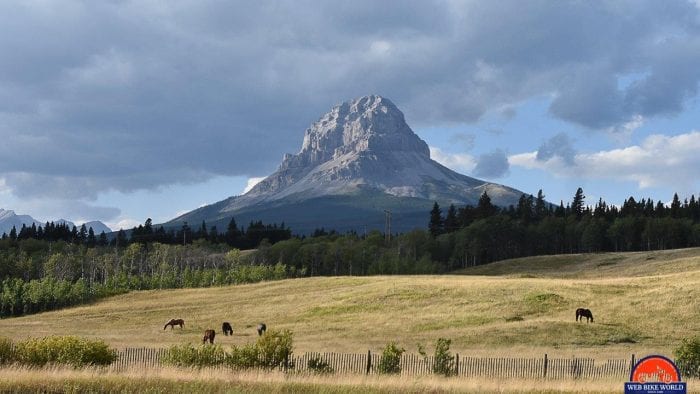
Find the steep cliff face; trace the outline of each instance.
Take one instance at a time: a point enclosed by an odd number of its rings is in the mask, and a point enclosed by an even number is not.
[[[301,150],[296,154],[286,154],[278,169],[242,196],[236,196],[177,218],[173,222],[221,219],[255,207],[258,212],[265,211],[265,205],[279,207],[285,204],[300,204],[314,199],[342,197],[344,202],[356,195],[359,200],[354,206],[362,206],[362,196],[373,195],[371,211],[383,212],[383,208],[378,206],[376,196],[386,196],[396,203],[396,199],[411,198],[415,207],[415,201],[467,204],[474,204],[485,190],[496,205],[516,204],[521,192],[508,187],[479,180],[456,173],[431,159],[428,145],[415,134],[406,122],[403,113],[388,99],[375,95],[368,95],[337,105],[310,126],[305,132]],[[334,224],[319,222],[318,226],[331,226]],[[278,221],[288,220],[282,217]]]

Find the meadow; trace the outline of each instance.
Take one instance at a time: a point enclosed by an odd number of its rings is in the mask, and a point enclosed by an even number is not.
[[[546,353],[551,357],[588,357],[602,360],[658,353],[670,356],[682,339],[696,336],[700,330],[700,248],[670,251],[530,257],[485,265],[442,276],[318,277],[214,288],[131,292],[88,305],[23,317],[0,320],[0,333],[14,340],[51,335],[73,335],[102,339],[115,348],[138,347],[166,347],[173,344],[200,342],[204,329],[213,328],[217,331],[216,343],[241,345],[256,340],[256,323],[265,322],[269,328],[288,329],[294,333],[294,352],[337,352],[354,353],[379,352],[388,342],[395,341],[409,353],[417,353],[419,343],[431,351],[436,340],[441,337],[452,339],[451,351],[462,356],[515,357],[540,357]],[[576,322],[574,312],[579,306],[592,309],[595,323]],[[185,318],[185,328],[162,329],[170,318]],[[232,322],[234,335],[227,338],[220,333],[222,321]],[[417,388],[429,381],[424,377],[414,382]],[[599,390],[609,391],[601,382],[593,382]],[[358,377],[360,386],[375,384]],[[300,386],[326,383],[299,381]],[[447,385],[439,390],[460,391]],[[496,385],[484,390],[502,391]]]
[[[537,257],[506,261],[464,270],[457,275],[427,276],[325,277],[297,279],[215,288],[138,291],[83,306],[23,317],[0,320],[0,332],[16,341],[28,336],[73,335],[103,339],[113,347],[165,347],[172,344],[200,341],[204,329],[213,328],[218,331],[217,344],[242,344],[254,340],[256,323],[264,322],[270,327],[294,332],[295,352],[318,351],[355,352],[378,351],[391,340],[414,352],[418,343],[429,345],[440,337],[452,339],[452,350],[464,355],[553,354],[584,356],[626,356],[654,351],[669,354],[681,339],[696,334],[700,328],[700,248],[661,252]],[[580,306],[590,308],[596,317],[593,324],[575,322],[574,310]],[[163,330],[163,326],[170,318],[184,318],[186,327]],[[235,333],[230,338],[220,334],[222,321],[231,321]]]

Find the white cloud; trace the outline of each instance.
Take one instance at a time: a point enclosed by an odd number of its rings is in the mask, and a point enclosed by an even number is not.
[[[575,156],[572,165],[567,166],[561,157],[554,156],[545,161],[537,160],[537,152],[523,153],[509,156],[510,165],[531,169],[541,169],[559,177],[570,178],[605,179],[631,181],[637,183],[639,188],[667,186],[679,191],[691,190],[698,185],[697,169],[700,164],[700,131],[693,131],[676,136],[650,135],[639,145],[592,153],[580,153]]]
[[[634,131],[643,126],[645,122],[645,118],[640,115],[635,115],[629,121],[617,126],[610,127],[605,130],[606,132],[619,142],[624,142],[629,141]]]
[[[243,194],[247,193],[249,191],[256,185],[260,182],[266,178],[264,177],[252,177],[248,179],[247,184],[244,190],[243,189]]]
[[[465,153],[447,153],[436,147],[429,147],[431,158],[441,164],[453,170],[463,173],[468,174],[472,172],[476,166],[476,161],[473,156]]]
[[[117,230],[121,229],[127,230],[144,223],[130,218],[120,218],[116,221],[104,222],[108,227],[114,231],[119,231]]]

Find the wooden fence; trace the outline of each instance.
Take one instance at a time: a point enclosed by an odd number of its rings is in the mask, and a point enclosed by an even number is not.
[[[631,366],[635,363],[634,355],[629,359],[613,359],[601,361],[590,358],[549,358],[546,354],[540,358],[507,358],[463,357],[456,353],[454,363],[455,376],[471,377],[528,378],[566,379],[617,378],[624,379],[629,377]],[[368,352],[364,354],[310,353],[292,356],[279,368],[290,372],[310,372],[309,361],[313,359],[324,361],[334,373],[353,374],[377,374],[382,354]],[[143,348],[126,348],[118,352],[118,357],[112,368],[121,369],[137,367],[144,368],[158,368],[161,364],[161,360],[166,353],[167,349]],[[425,375],[432,374],[434,358],[403,354],[401,360],[401,375]]]

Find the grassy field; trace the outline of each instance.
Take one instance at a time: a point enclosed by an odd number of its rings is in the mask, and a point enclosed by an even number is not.
[[[15,340],[50,335],[74,335],[103,339],[115,347],[164,347],[185,342],[198,343],[205,329],[214,328],[220,334],[222,321],[230,321],[235,331],[233,337],[217,336],[216,342],[222,344],[243,344],[256,340],[255,324],[263,320],[269,328],[288,329],[294,332],[295,354],[310,351],[363,353],[369,349],[377,353],[390,341],[396,341],[410,353],[417,353],[417,344],[424,344],[431,352],[437,337],[452,338],[452,351],[464,356],[541,356],[546,353],[553,357],[627,358],[633,353],[639,356],[654,353],[670,354],[683,338],[700,333],[700,248],[667,252],[558,256],[518,259],[465,270],[457,275],[306,278],[219,288],[132,292],[89,305],[24,317],[0,320],[0,333]],[[590,307],[595,317],[595,324],[578,323],[573,319],[576,307]],[[162,329],[170,318],[185,318],[185,329]]]
[[[83,370],[57,369],[48,368],[36,370],[17,368],[5,368],[0,375],[0,392],[53,392],[76,393],[90,392],[187,393],[199,392],[216,393],[440,393],[501,393],[505,392],[542,393],[574,392],[579,393],[620,393],[624,383],[616,379],[576,380],[545,380],[473,378],[448,378],[432,376],[413,377],[399,376],[354,375],[350,376],[296,375],[259,371],[235,372],[212,369],[189,370],[162,368],[157,370],[145,369],[136,369],[120,372],[87,369]],[[700,381],[690,380],[688,385],[690,393],[697,393]]]

